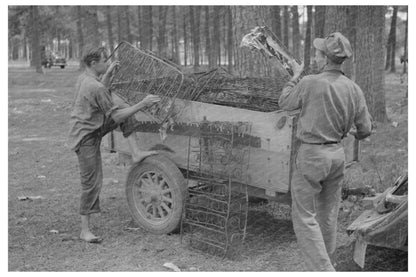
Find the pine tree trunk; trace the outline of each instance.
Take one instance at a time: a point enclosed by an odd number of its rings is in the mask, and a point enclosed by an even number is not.
[[[23,37],[23,58],[26,59],[27,59],[27,41],[26,32]],[[407,33],[406,35],[406,40],[407,38]]]
[[[83,17],[84,23],[83,25],[85,37],[85,44],[88,45],[100,46],[101,44],[101,40],[99,30],[99,26],[97,10],[97,6],[84,6],[83,9]]]
[[[31,15],[32,22],[31,20],[32,28],[32,54],[33,64],[35,68],[37,73],[43,73],[41,62],[41,53],[39,37],[39,21],[38,6],[32,6],[31,9],[32,17]]]
[[[152,6],[143,6],[142,9],[142,23],[144,24],[141,24],[142,29],[141,42],[141,47],[144,49],[151,50],[152,46]]]
[[[280,6],[272,6],[271,14],[272,20],[272,31],[281,41],[282,37],[281,26]]]
[[[72,36],[71,34],[69,38],[68,49],[68,53],[69,59],[71,59],[74,57],[73,50],[74,52],[73,48],[74,50],[73,45],[73,41],[74,41],[72,37]]]
[[[228,70],[231,74],[233,71],[233,45],[234,47],[233,40],[233,32],[232,15],[232,11],[230,6],[228,6],[227,9],[227,41],[228,65]]]
[[[84,42],[82,26],[82,10],[81,6],[77,6],[76,8],[77,14],[77,25],[78,43],[78,50],[79,48],[78,54],[79,52],[78,56],[80,57],[80,69],[83,68],[83,64],[81,59],[83,54],[84,46]]]
[[[99,24],[98,11],[98,7],[94,7],[93,12],[93,24],[94,28],[92,34],[94,36],[95,40],[95,45],[100,46],[101,46],[101,38]]]
[[[357,20],[360,24],[360,28],[357,28],[356,51],[356,82],[364,92],[366,100],[370,113],[375,120],[383,122],[387,119],[386,113],[384,81],[384,44],[379,42],[384,41],[385,19],[385,6],[359,6],[357,14]]]
[[[17,42],[16,44],[17,40],[13,39],[12,39],[11,43],[11,47],[10,47],[12,54],[11,52],[12,60],[17,60],[19,57],[19,48]]]
[[[120,6],[119,6],[116,7],[117,11],[117,38],[118,44],[122,41],[123,41],[122,23],[121,8]]]
[[[186,7],[184,7],[183,10],[183,28],[184,46],[184,66],[187,66],[187,27],[186,22],[187,16],[186,11]]]
[[[392,44],[391,41],[391,32],[390,30],[387,42],[386,51],[386,59],[385,70],[388,70],[390,68],[391,54],[391,47],[392,49],[391,44]]]
[[[390,29],[391,37],[391,53],[390,58],[391,56],[390,67],[390,72],[395,72],[395,60],[396,54],[395,56],[396,50],[396,32],[397,18],[398,6],[394,6],[393,8],[393,12],[391,26],[391,31]]]
[[[173,60],[176,64],[180,64],[179,47],[179,43],[177,25],[176,6],[173,6],[172,8],[173,22],[173,35],[172,33],[173,41],[173,47],[174,51]]]
[[[205,35],[205,55],[208,59],[208,62],[209,68],[212,68],[214,63],[212,57],[212,50],[210,32],[210,23],[209,6],[205,6],[204,8],[205,14],[205,29],[204,27]]]
[[[201,38],[200,33],[201,35],[200,25],[201,7],[199,6],[195,6],[194,10],[195,14],[195,32],[193,36],[194,38],[194,57],[195,57],[194,61],[194,65],[195,67],[199,67],[200,65],[200,50]]]
[[[283,42],[286,47],[289,48],[289,15],[288,6],[283,6]]]
[[[346,12],[347,6],[327,6],[326,8],[325,21],[325,26],[324,30],[325,36],[327,36],[332,33],[335,32],[340,32],[344,34],[345,35],[344,29],[345,30],[346,28],[347,16]]]
[[[127,41],[131,44],[133,44],[133,37],[131,32],[130,17],[130,11],[128,6],[125,6],[124,9],[124,16],[126,19],[126,33]]]
[[[216,65],[221,65],[221,34],[219,26],[220,26],[220,7],[218,6],[214,6],[214,14],[212,18],[213,18],[213,24],[214,28],[213,35],[214,48],[213,46],[214,51],[215,61]]]
[[[199,32],[198,27],[196,21],[200,19],[196,19],[196,11],[197,7],[193,6],[189,6],[189,11],[190,23],[192,39],[191,38],[193,49],[193,64],[196,69],[199,65]]]
[[[142,16],[142,11],[141,6],[137,6],[137,10],[136,11],[137,15],[137,19],[138,37],[138,47],[141,48],[142,46],[143,31]]]
[[[306,31],[305,38],[304,57],[304,65],[305,71],[309,71],[310,66],[311,48],[311,40],[312,22],[313,18],[312,17],[312,6],[307,6],[307,16]]]
[[[147,28],[148,34],[147,32],[148,45],[148,49],[152,51],[153,47],[153,11],[152,6],[150,6],[148,7],[147,20]]]
[[[160,56],[163,56],[163,52],[164,36],[162,24],[163,17],[164,11],[164,7],[162,6],[158,6],[157,9],[158,19],[157,23],[158,23],[157,29],[158,27],[157,42],[157,51]]]
[[[110,52],[112,53],[114,49],[113,33],[112,30],[111,12],[111,7],[109,6],[107,6],[106,9],[106,16],[107,26],[108,40]]]
[[[157,38],[158,46],[158,52],[160,56],[166,57],[167,56],[166,49],[166,18],[168,6],[159,6],[158,15],[159,15],[158,26],[158,40]]]
[[[324,6],[315,6],[315,14],[314,18],[315,22],[315,32],[314,37],[317,38],[323,38],[325,35],[325,29],[326,7]]]
[[[403,74],[406,74],[407,72],[407,68],[408,50],[408,10],[406,10],[406,18],[405,25],[406,23],[405,32],[405,37],[404,48],[404,52],[403,57],[404,55],[403,68]],[[406,97],[407,99],[407,94]]]
[[[295,58],[299,58],[300,56],[300,38],[299,23],[299,19],[298,6],[292,6],[291,10],[292,12],[292,51],[293,55]]]
[[[57,39],[57,49],[58,53],[61,53],[61,37],[60,30],[58,28],[58,24],[56,24],[55,27]],[[55,9],[55,17],[56,15],[59,19],[59,6],[56,6]]]

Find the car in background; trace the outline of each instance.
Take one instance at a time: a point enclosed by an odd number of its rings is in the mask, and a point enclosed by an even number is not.
[[[65,57],[63,57],[57,54],[53,53],[48,53],[50,54],[44,53],[46,54],[42,55],[42,66],[44,66],[46,68],[50,68],[53,66],[58,66],[62,68],[60,69],[64,69],[67,64],[66,61]]]

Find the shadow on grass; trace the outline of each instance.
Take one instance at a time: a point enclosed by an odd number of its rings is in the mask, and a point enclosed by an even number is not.
[[[335,259],[337,262],[336,271],[341,271],[408,271],[408,252],[395,249],[391,249],[387,248],[368,245],[366,253],[365,265],[363,269],[358,266],[353,260],[353,247],[354,243],[351,244],[344,246],[339,247],[336,251],[335,255]]]
[[[282,218],[283,219],[277,218],[267,211],[254,211],[250,210],[248,214],[246,236],[243,244],[237,247],[239,249],[230,249],[231,253],[227,256],[229,259],[237,261],[242,260],[246,257],[255,257],[261,255],[266,254],[274,249],[288,247],[292,242],[296,242],[296,238],[293,229],[292,223],[290,219]]]

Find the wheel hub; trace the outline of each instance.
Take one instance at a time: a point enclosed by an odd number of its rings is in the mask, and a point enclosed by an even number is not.
[[[144,213],[149,220],[164,220],[168,218],[171,213],[172,207],[172,196],[170,193],[171,191],[166,181],[164,176],[159,173],[155,172],[146,172],[140,176],[137,183],[139,193],[138,197],[141,204],[140,210]]]

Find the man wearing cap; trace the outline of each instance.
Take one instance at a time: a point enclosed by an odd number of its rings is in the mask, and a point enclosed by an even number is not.
[[[341,196],[341,184],[344,174],[345,154],[340,142],[350,131],[353,126],[357,129],[354,134],[357,139],[363,139],[371,134],[371,117],[368,111],[363,93],[357,84],[345,76],[341,70],[341,66],[344,60],[352,56],[352,51],[349,41],[341,33],[335,32],[324,39],[316,38],[313,43],[316,49],[315,60],[320,73],[316,75],[310,75],[303,78],[297,83],[298,78],[303,70],[303,65],[292,62],[294,74],[291,80],[287,83],[279,100],[280,107],[284,110],[293,110],[300,109],[296,137],[301,143],[295,161],[291,184],[292,210],[292,217],[294,229],[301,252],[308,270],[313,271],[335,271],[331,260],[336,248],[337,220]]]

